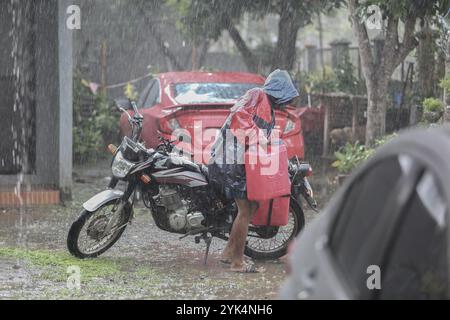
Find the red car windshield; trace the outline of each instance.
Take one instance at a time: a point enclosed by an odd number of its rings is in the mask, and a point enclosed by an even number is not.
[[[249,90],[260,86],[259,84],[249,83],[181,83],[174,86],[175,99],[177,102],[182,104],[205,103],[233,103],[242,96]]]

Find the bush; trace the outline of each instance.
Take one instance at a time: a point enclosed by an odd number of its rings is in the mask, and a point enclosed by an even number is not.
[[[442,101],[438,99],[432,98],[428,98],[423,101],[424,112],[427,112],[440,113],[444,111],[444,107]]]
[[[334,71],[336,75],[336,87],[337,91],[356,95],[365,92],[364,85],[355,76],[354,68],[348,57],[345,57],[345,60],[338,64]]]
[[[348,94],[361,94],[365,93],[364,83],[358,80],[354,73],[354,67],[348,58],[347,58],[339,64],[335,69],[326,66],[324,71],[320,70],[312,73],[297,74],[295,79],[299,80],[302,85],[301,89],[303,92],[316,93],[321,93],[340,92]]]
[[[373,153],[373,149],[368,148],[358,142],[354,144],[348,143],[337,152],[335,153],[336,161],[331,165],[337,169],[340,174],[348,174],[361,163],[370,157]]]
[[[383,145],[395,137],[396,137],[396,133],[386,136],[376,141],[376,142],[373,148],[369,148],[357,142],[354,144],[348,143],[337,152],[335,153],[336,161],[332,165],[332,167],[336,168],[340,174],[347,175],[363,162],[371,157],[374,153],[377,148]]]
[[[110,105],[106,97],[101,94],[94,96],[89,89],[83,83],[81,76],[76,74],[74,81],[73,127],[73,155],[74,161],[78,163],[97,159],[100,151],[105,150],[105,145],[117,141],[118,133],[118,115]]]
[[[450,91],[450,76],[447,76],[447,77],[441,80],[440,85],[441,88],[447,91]]]
[[[301,84],[301,90],[304,92],[314,93],[331,92],[335,92],[337,87],[337,82],[336,75],[330,67],[325,67],[324,72],[318,71],[311,73],[297,74],[296,78]]]

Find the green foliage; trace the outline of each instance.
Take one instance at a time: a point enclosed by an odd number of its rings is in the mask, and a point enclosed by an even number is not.
[[[335,153],[336,161],[331,165],[337,169],[339,173],[343,174],[347,174],[349,173],[360,164],[371,156],[373,152],[373,149],[368,148],[358,142],[354,144],[348,143],[339,151]]]
[[[324,71],[318,71],[311,73],[304,73],[295,75],[297,79],[301,83],[303,92],[316,93],[342,92],[349,94],[358,94],[364,92],[364,84],[355,77],[354,72],[354,67],[348,58],[337,66],[334,70],[330,67],[326,66]]]
[[[336,161],[332,165],[332,167],[336,168],[340,174],[348,174],[361,164],[372,156],[377,148],[383,145],[398,135],[393,134],[391,135],[387,135],[380,139],[376,140],[374,147],[372,148],[363,145],[359,142],[353,143],[355,144],[348,143],[337,152],[335,154]]]
[[[426,21],[438,28],[441,36],[437,44],[440,49],[444,52],[447,44],[448,36],[448,28],[443,18],[443,17],[447,15],[450,5],[450,0],[368,0],[364,1],[359,1],[357,13],[362,22],[363,21],[373,14],[373,10],[367,10],[370,6],[374,5],[379,6],[383,19],[396,18],[404,22],[409,18],[419,19],[423,22]]]
[[[344,0],[320,0],[308,1],[286,0],[212,0],[208,1],[200,0],[166,0],[166,4],[180,14],[181,19],[176,23],[180,30],[188,39],[196,41],[199,36],[214,40],[218,39],[222,31],[227,29],[230,23],[238,24],[244,14],[249,14],[255,19],[260,19],[269,14],[278,14],[287,7],[294,14],[298,15],[299,19],[297,21],[304,26],[310,23],[314,15],[318,12],[327,12],[335,8],[341,7],[345,2]]]
[[[385,144],[396,137],[397,137],[397,133],[392,133],[394,134],[387,135],[381,138],[376,140],[374,148],[377,148]]]
[[[111,107],[106,97],[101,94],[94,96],[87,87],[83,83],[81,76],[77,74],[74,80],[74,93],[73,116],[73,154],[75,162],[81,162],[96,159],[100,151],[105,149],[104,146],[116,140],[118,133],[118,116]],[[92,112],[86,108],[92,103]]]
[[[113,262],[103,258],[92,260],[87,259],[83,260],[77,259],[66,253],[56,251],[42,250],[29,250],[14,248],[0,248],[0,257],[12,258],[26,261],[32,265],[37,267],[48,268],[41,276],[42,276],[50,280],[63,281],[67,280],[67,268],[71,266],[79,266],[82,271],[83,280],[88,280],[99,277],[113,276],[120,271],[119,266]]]
[[[352,94],[356,94],[360,93],[364,90],[363,85],[355,75],[354,67],[351,62],[347,55],[344,60],[335,68],[334,72],[336,76],[336,90],[342,92]]]
[[[450,5],[450,0],[377,0],[368,0],[364,2],[360,2],[361,14],[363,15],[367,14],[367,8],[372,5],[377,5],[381,10],[383,17],[391,16],[398,17],[401,19],[405,19],[409,16],[416,16],[419,18],[435,18],[437,13],[446,13]]]
[[[326,66],[324,70],[316,71],[312,73],[298,73],[295,77],[300,84],[301,82],[301,91],[309,93],[315,93],[332,92],[336,91],[337,85],[337,81],[336,76],[334,72],[330,67]]]
[[[423,101],[424,112],[427,112],[440,113],[444,111],[444,107],[442,101],[438,99],[432,98],[428,98]]]
[[[440,87],[448,92],[450,92],[450,76],[445,77],[447,78],[442,79],[440,83]]]

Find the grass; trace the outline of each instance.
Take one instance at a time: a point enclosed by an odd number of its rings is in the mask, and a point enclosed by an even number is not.
[[[136,267],[129,258],[120,258],[113,261],[107,258],[101,258],[80,260],[63,251],[37,250],[14,248],[0,248],[0,258],[16,259],[24,263],[29,267],[36,268],[36,272],[33,276],[34,281],[40,282],[44,280],[53,283],[57,286],[45,285],[36,292],[32,293],[33,298],[52,299],[88,299],[93,297],[114,298],[124,298],[132,296],[138,298],[148,297],[157,298],[159,294],[159,286],[164,277],[152,268],[141,266]],[[74,290],[68,289],[63,285],[56,285],[65,283],[70,275],[67,271],[70,266],[80,267],[82,290]]]
[[[78,266],[81,271],[81,275],[82,279],[89,280],[95,278],[103,278],[113,276],[120,272],[120,266],[116,263],[105,258],[89,259],[81,260],[73,257],[67,253],[59,251],[41,250],[31,250],[15,248],[0,248],[0,257],[7,257],[22,260],[32,265],[43,269],[43,277],[49,280],[64,281],[68,278],[67,268],[71,266]]]
[[[27,285],[33,288],[14,297],[16,299],[30,298],[35,299],[131,299],[161,299],[169,297],[179,299],[195,299],[216,298],[220,296],[233,297],[238,292],[260,290],[264,287],[274,285],[273,279],[258,278],[225,274],[218,277],[214,274],[206,271],[193,275],[191,270],[177,268],[168,270],[161,267],[155,267],[148,265],[148,261],[137,261],[132,258],[101,258],[86,260],[78,260],[62,250],[52,250],[13,248],[0,248],[0,258],[15,259],[23,265],[22,267],[30,272],[32,279]],[[81,290],[68,289],[65,282],[68,278],[67,268],[71,266],[78,266],[81,271]]]

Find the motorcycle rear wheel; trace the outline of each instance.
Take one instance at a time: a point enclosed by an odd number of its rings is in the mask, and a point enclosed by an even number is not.
[[[305,218],[304,213],[300,205],[295,200],[291,199],[289,213],[289,225],[284,227],[278,227],[274,233],[274,228],[270,228],[268,234],[271,236],[264,236],[258,235],[258,232],[249,232],[245,249],[245,255],[256,260],[275,260],[280,258],[287,254],[289,244],[303,229],[305,225]],[[282,234],[287,234],[276,244],[274,244],[274,239]],[[259,234],[264,233],[266,227],[261,227]]]
[[[87,251],[80,246],[80,236],[84,236],[84,233],[92,239],[96,235],[95,232],[99,230],[92,230],[97,226],[94,224],[106,223],[101,220],[102,216],[94,217],[109,207],[114,207],[118,200],[113,200],[103,205],[93,213],[86,210],[82,211],[79,217],[72,225],[69,231],[67,239],[67,246],[70,253],[74,256],[81,259],[90,258],[95,258],[107,251],[110,248],[119,240],[124,231],[132,213],[132,209],[130,204],[126,205],[120,214],[119,221],[114,227],[123,226],[115,231],[110,235],[109,235],[105,242],[93,250]],[[88,224],[86,230],[82,230]],[[105,240],[105,236],[101,241]]]

